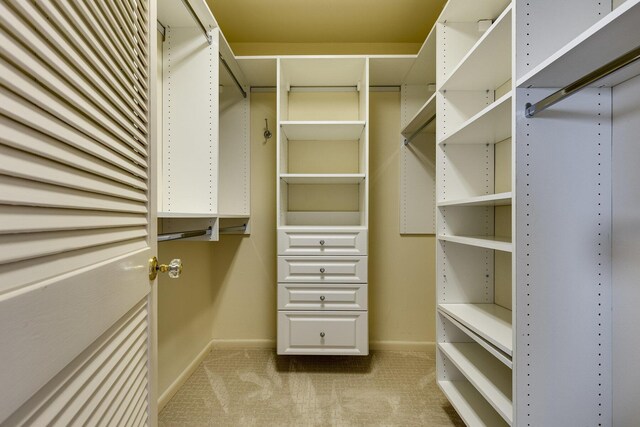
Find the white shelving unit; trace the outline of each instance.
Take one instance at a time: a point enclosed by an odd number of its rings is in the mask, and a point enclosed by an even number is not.
[[[163,123],[159,185],[159,233],[170,233],[211,228],[210,234],[188,240],[217,240],[218,228],[237,223],[248,224],[250,208],[249,100],[248,87],[231,51],[215,20],[204,3],[199,4],[195,19],[181,2],[163,0],[158,3],[159,19],[165,27],[161,68]],[[207,27],[208,42],[197,19]]]
[[[513,394],[513,330],[512,255],[513,249],[511,224],[513,198],[511,141],[513,125],[512,48],[513,8],[509,1],[485,1],[449,0],[436,24],[437,38],[437,145],[436,149],[437,169],[436,179],[437,207],[437,334],[438,346],[437,361],[438,383],[453,405],[468,425],[512,425],[514,419]],[[487,29],[481,27],[488,19],[493,22]]]
[[[280,129],[277,154],[278,254],[278,324],[277,354],[368,355],[367,260],[368,206],[368,59],[357,57],[330,57],[298,57],[278,59],[278,125]]]

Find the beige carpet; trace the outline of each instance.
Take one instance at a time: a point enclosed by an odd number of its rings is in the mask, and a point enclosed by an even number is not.
[[[160,413],[159,426],[460,426],[464,425],[435,384],[435,354],[429,353],[384,351],[374,352],[369,357],[305,356],[278,356],[271,350],[213,350],[192,376]]]

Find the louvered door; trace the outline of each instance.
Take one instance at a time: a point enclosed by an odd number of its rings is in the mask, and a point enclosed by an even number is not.
[[[0,5],[0,425],[142,425],[155,423],[155,397],[153,392],[154,300],[146,262],[155,252],[155,207],[150,187],[155,131],[154,68],[155,52],[155,2],[151,0],[1,0]]]

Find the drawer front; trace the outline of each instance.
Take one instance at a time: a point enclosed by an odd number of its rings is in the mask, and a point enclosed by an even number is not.
[[[295,283],[367,283],[367,257],[294,257],[280,256],[278,259],[278,282]]]
[[[290,284],[280,283],[278,286],[278,310],[367,310],[367,284],[324,284],[320,285],[310,284]]]
[[[280,230],[278,233],[278,254],[281,255],[343,255],[358,256],[367,255],[367,230],[360,230],[344,231],[342,230],[315,232],[307,230]]]
[[[278,354],[324,354],[347,355],[368,355],[368,323],[367,312],[278,312]]]

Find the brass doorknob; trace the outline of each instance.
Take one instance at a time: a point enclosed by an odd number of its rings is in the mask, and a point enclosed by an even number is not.
[[[158,271],[164,273],[168,273],[170,279],[174,279],[179,278],[182,272],[183,268],[182,264],[181,259],[174,259],[168,264],[159,264],[157,259],[155,256],[149,259],[149,280],[155,280],[157,276]]]

